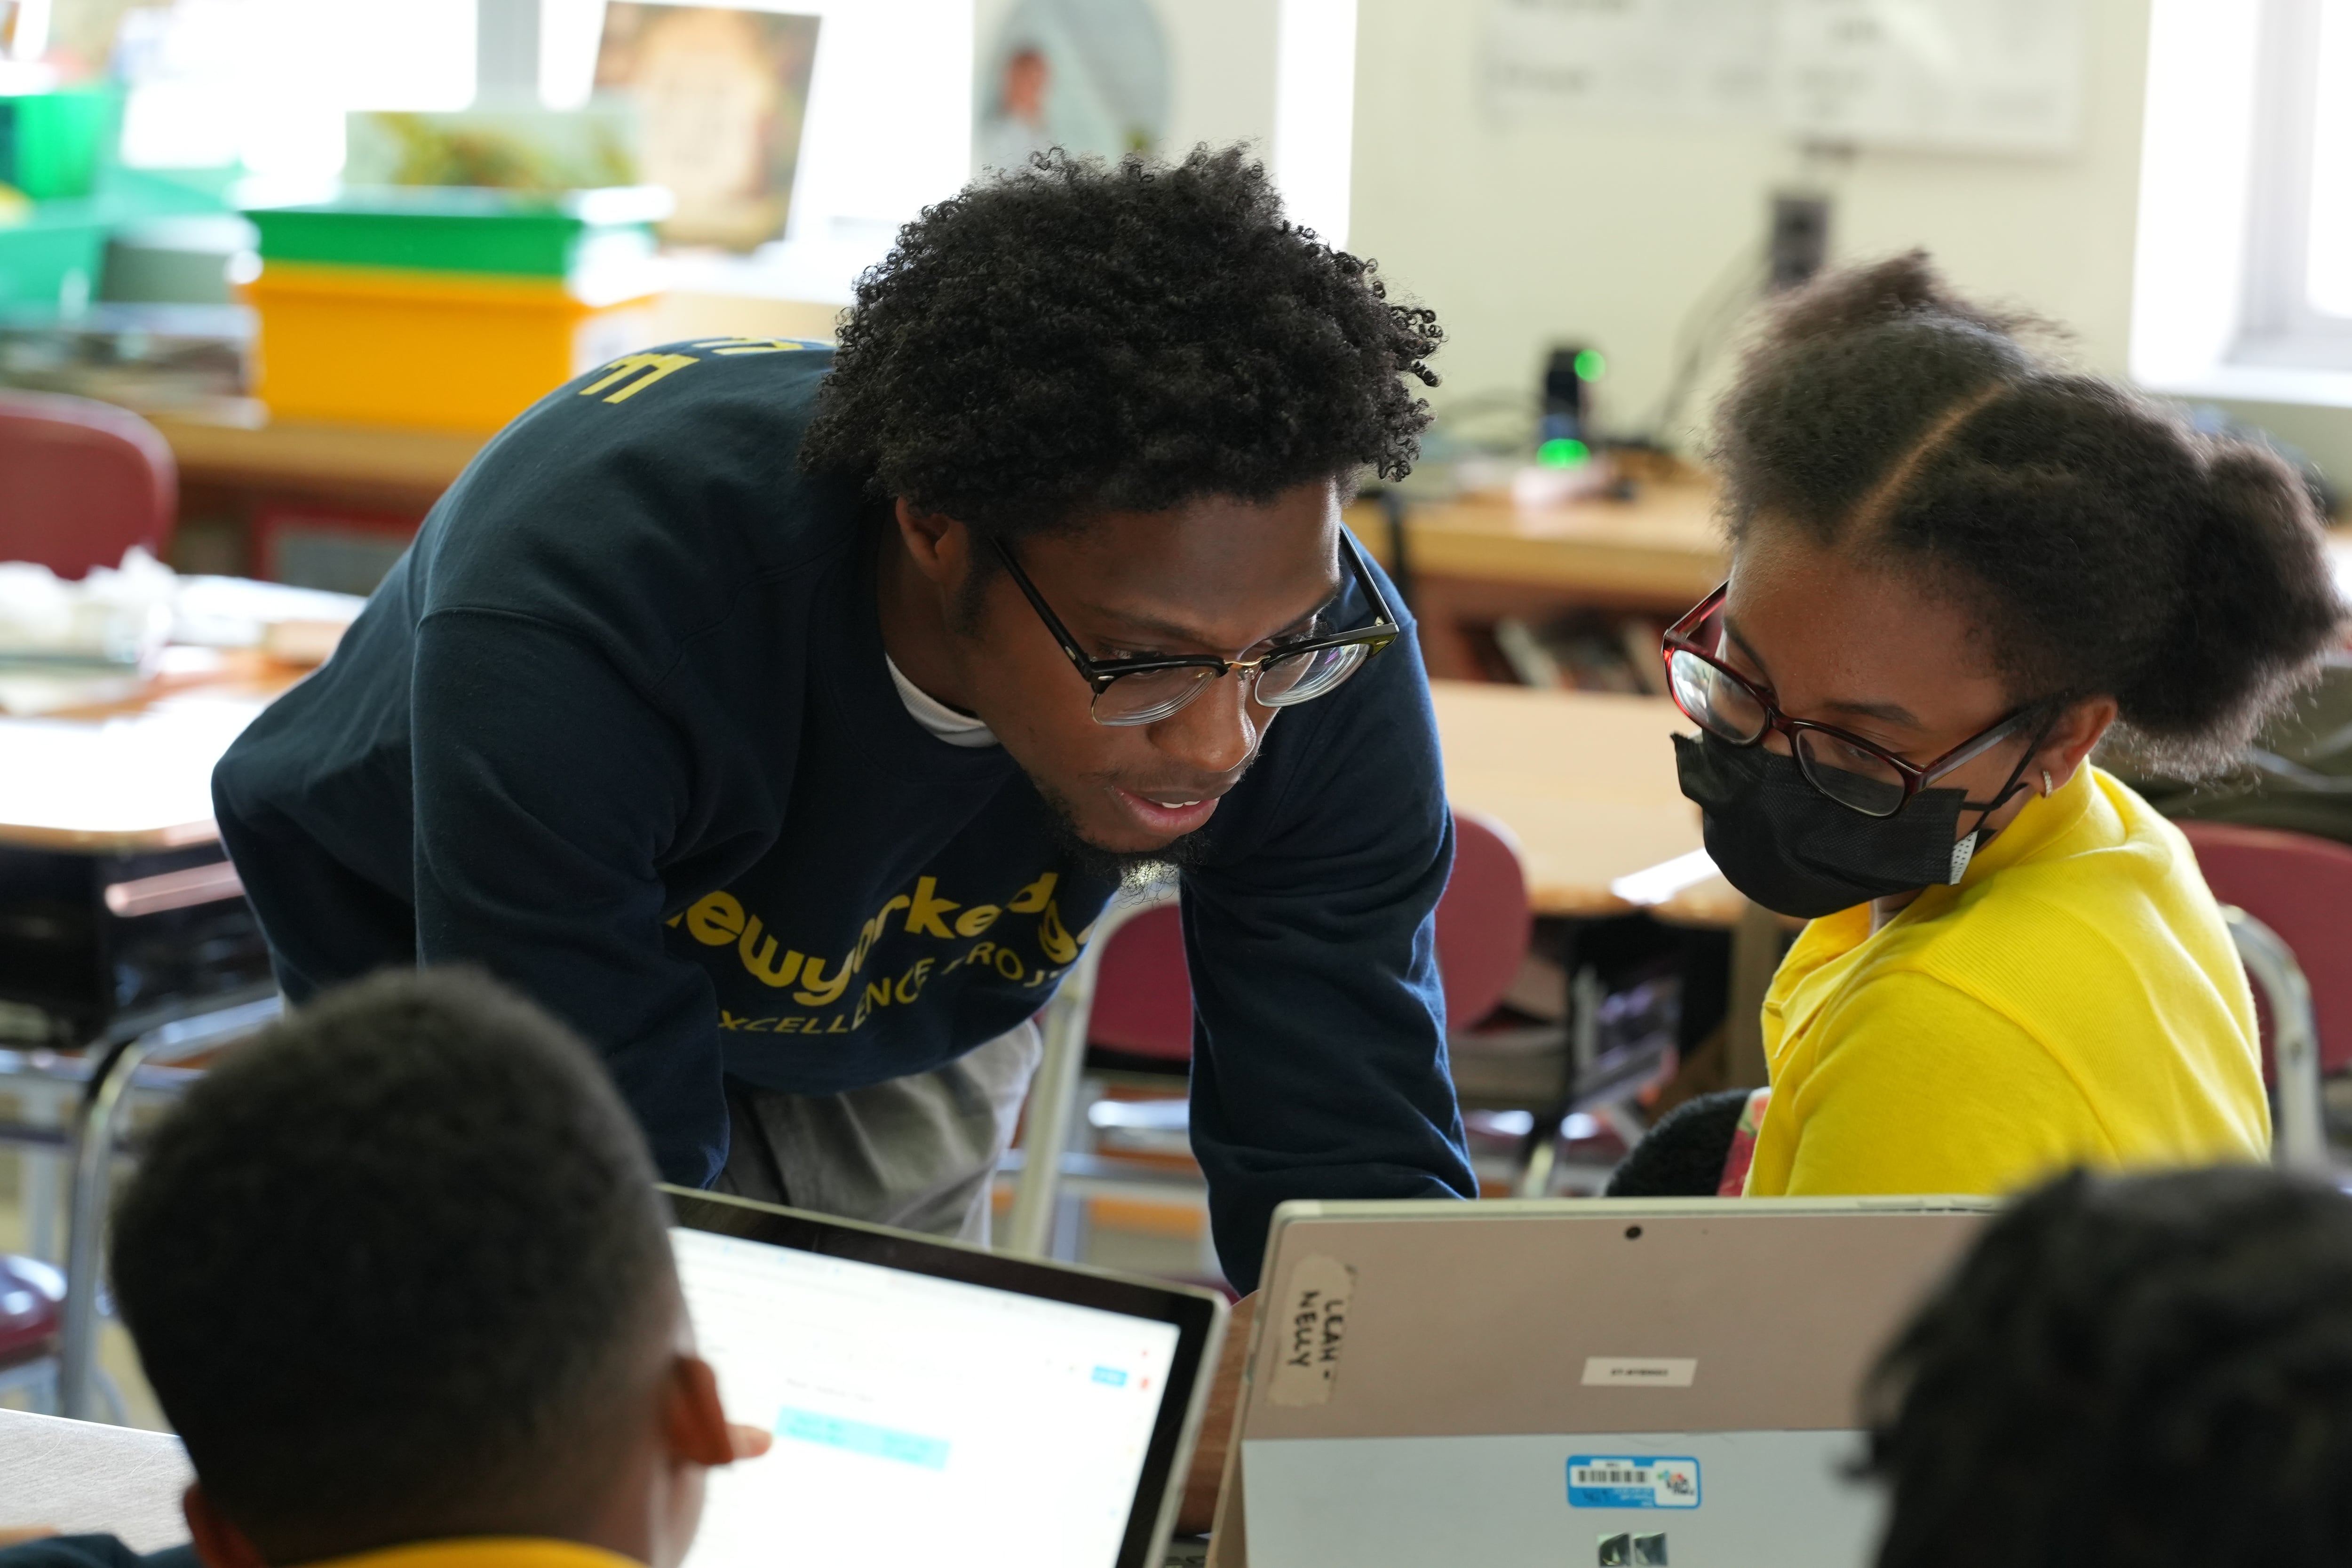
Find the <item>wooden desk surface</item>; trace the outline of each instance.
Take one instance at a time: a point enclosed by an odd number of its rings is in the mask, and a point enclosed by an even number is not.
[[[1454,804],[1500,820],[1520,842],[1536,910],[1545,914],[1610,915],[1633,907],[1610,891],[1612,881],[1699,848],[1698,813],[1679,793],[1668,736],[1685,724],[1669,701],[1439,680],[1431,684]],[[244,651],[203,658],[198,650],[178,650],[180,668],[162,676],[141,700],[110,708],[29,719],[0,718],[0,844],[88,853],[152,851],[207,842],[215,837],[208,782],[214,763],[247,722],[304,672]],[[1738,919],[1739,898],[1717,878],[1686,890],[1653,912],[1693,924],[1728,925]]]
[[[1458,809],[1483,814],[1505,824],[1518,839],[1535,910],[1542,914],[1593,916],[1626,913],[1635,907],[1610,891],[1611,882],[1701,848],[1699,810],[1681,795],[1669,736],[1690,727],[1668,700],[1527,689],[1459,681],[1432,681],[1431,687],[1445,763],[1449,797]],[[1650,910],[1683,924],[1736,925],[1746,903],[1720,877],[1710,877]]]
[[[1411,566],[1416,575],[1477,580],[1679,606],[1702,597],[1722,580],[1727,557],[1715,513],[1717,492],[1711,483],[1700,482],[1644,482],[1630,500],[1587,500],[1550,508],[1520,508],[1506,498],[1474,498],[1410,506],[1405,516]],[[1360,504],[1349,510],[1349,524],[1386,564],[1388,531],[1378,508]]]
[[[481,434],[270,421],[259,405],[247,400],[203,415],[156,415],[151,419],[173,448],[184,483],[238,489],[277,489],[398,499],[415,506],[427,505],[450,485],[488,438]]]
[[[217,837],[210,793],[212,767],[247,722],[307,671],[249,653],[174,648],[171,664],[140,699],[110,707],[26,718],[0,717],[0,845],[91,854],[157,851],[211,842]]]

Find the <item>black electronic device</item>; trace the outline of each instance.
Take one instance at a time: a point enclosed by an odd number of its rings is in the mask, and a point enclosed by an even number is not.
[[[1831,215],[1829,199],[1824,195],[1783,192],[1773,195],[1769,243],[1769,285],[1775,292],[1801,286],[1819,272],[1827,259]]]

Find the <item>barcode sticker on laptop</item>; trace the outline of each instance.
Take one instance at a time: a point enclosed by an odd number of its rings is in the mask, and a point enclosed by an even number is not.
[[[1568,1502],[1571,1508],[1630,1509],[1687,1509],[1701,1506],[1700,1464],[1692,1457],[1609,1455],[1571,1455],[1567,1461]]]

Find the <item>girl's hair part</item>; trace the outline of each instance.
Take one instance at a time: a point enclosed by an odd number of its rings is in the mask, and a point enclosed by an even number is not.
[[[2119,706],[2119,739],[2148,765],[2193,775],[2227,764],[2340,638],[2345,610],[2332,584],[2317,508],[2301,477],[2265,447],[2194,432],[2178,414],[2114,383],[2054,364],[2021,341],[2043,324],[1964,300],[1950,291],[1922,252],[1835,274],[1788,298],[1771,312],[1718,412],[1717,448],[1735,542],[1761,527],[1797,527],[1819,544],[1876,554],[1967,604],[1990,657],[2021,703],[2111,695]]]

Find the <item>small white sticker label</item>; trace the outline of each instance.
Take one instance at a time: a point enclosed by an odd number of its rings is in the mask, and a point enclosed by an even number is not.
[[[1694,1384],[1697,1363],[1696,1358],[1616,1357],[1595,1357],[1586,1359],[1581,1382],[1585,1386],[1629,1386],[1688,1387]]]
[[[1329,1400],[1345,1334],[1347,1316],[1354,1292],[1355,1269],[1335,1258],[1320,1254],[1304,1257],[1292,1268],[1277,1302],[1281,1317],[1267,1325],[1267,1331],[1276,1336],[1278,1354],[1268,1395],[1271,1404],[1287,1406],[1321,1405]]]

